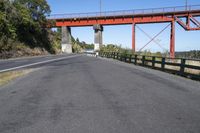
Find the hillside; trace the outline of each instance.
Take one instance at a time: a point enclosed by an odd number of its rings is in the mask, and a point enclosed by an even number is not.
[[[14,0],[10,1],[6,0],[1,0],[0,3],[0,58],[6,58],[22,56],[27,55],[50,54],[48,53],[53,54],[57,52],[58,52],[59,47],[58,43],[59,39],[56,32],[51,31],[50,29],[46,28],[47,21],[46,19],[46,15],[50,14],[51,11],[49,6],[46,1],[47,0]]]

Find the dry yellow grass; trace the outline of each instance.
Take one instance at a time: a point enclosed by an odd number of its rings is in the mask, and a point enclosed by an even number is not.
[[[27,69],[29,70],[24,70],[14,71],[8,72],[0,73],[0,86],[4,85],[17,78],[25,75],[31,72],[33,70]]]
[[[187,69],[186,67],[184,72],[197,75],[200,75],[200,70],[188,68]],[[200,61],[196,60],[197,61],[193,60],[187,60],[186,63],[186,65],[199,66],[200,66]],[[165,65],[165,69],[176,70],[176,71],[180,71],[180,66]],[[180,64],[181,62],[181,60],[179,59],[175,59],[171,60],[169,59],[165,61],[167,62]],[[159,64],[155,63],[155,67],[161,68],[161,64]],[[152,66],[152,63],[148,62],[149,63],[145,63],[147,64],[145,65]],[[143,62],[139,61],[137,62],[141,64]]]
[[[186,68],[185,71],[186,72],[188,73],[200,75],[200,70],[198,70]],[[200,66],[200,61],[193,61],[189,60],[191,61],[186,61],[186,63],[187,65]]]

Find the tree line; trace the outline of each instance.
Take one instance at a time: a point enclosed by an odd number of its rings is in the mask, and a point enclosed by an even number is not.
[[[176,52],[176,57],[183,58],[187,58],[196,59],[200,59],[200,50],[192,50],[192,51],[178,52]]]

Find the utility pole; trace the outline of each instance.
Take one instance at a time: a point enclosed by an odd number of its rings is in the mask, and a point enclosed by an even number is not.
[[[99,1],[100,9],[100,15],[101,17],[102,9],[102,0]]]
[[[187,9],[188,11],[188,0],[185,0],[186,11]]]

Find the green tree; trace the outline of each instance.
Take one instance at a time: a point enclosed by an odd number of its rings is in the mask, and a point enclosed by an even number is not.
[[[23,43],[28,46],[33,48],[36,47],[41,47],[46,49],[49,51],[53,50],[52,49],[52,44],[50,40],[50,35],[51,31],[46,28],[45,28],[47,24],[46,15],[50,14],[50,8],[46,1],[47,0],[9,0],[1,0],[0,3],[0,52],[3,50],[10,50],[17,44],[15,43],[9,43],[10,40],[17,42]]]
[[[49,32],[45,27],[47,23],[46,16],[47,15],[50,13],[50,8],[46,1],[47,0],[15,0],[14,3],[16,9],[17,9],[19,16],[18,21],[19,19],[19,22],[17,26],[17,34],[19,35],[18,37],[21,42],[25,42],[27,44],[32,47],[37,47],[37,46],[46,48],[46,49],[50,51],[51,49],[51,44],[49,41]]]
[[[5,0],[1,0],[3,1],[0,1],[0,50],[5,49],[10,46],[8,46],[8,41],[12,39],[16,39],[16,29],[15,24],[17,23],[16,20],[17,16],[16,14],[16,10],[14,10],[13,6],[10,1]]]

